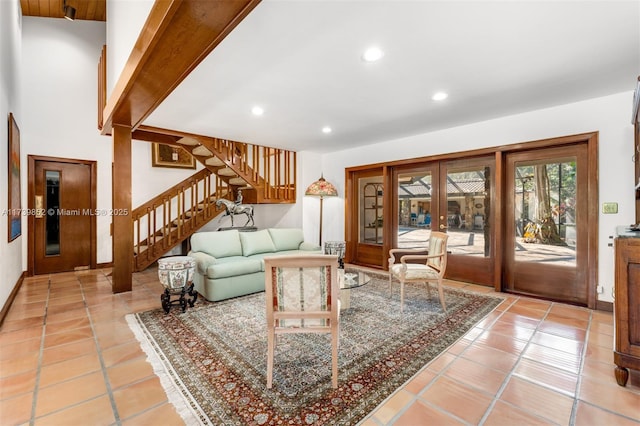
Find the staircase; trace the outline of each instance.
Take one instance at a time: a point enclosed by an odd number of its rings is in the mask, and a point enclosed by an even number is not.
[[[204,165],[204,169],[133,210],[132,214],[134,238],[134,271],[141,271],[179,244],[185,242],[193,233],[223,211],[215,206],[216,199],[235,200],[238,190],[242,189],[243,203],[257,204],[270,203],[296,203],[296,152],[233,141],[141,125],[132,132],[132,139],[181,147],[188,151]],[[107,66],[106,46],[103,46],[98,65],[98,129],[102,130],[104,122],[103,113],[107,102],[106,79]]]
[[[143,270],[176,246],[183,243],[195,232],[224,211],[224,207],[216,208],[215,201],[221,198],[235,200],[238,190],[242,189],[243,203],[257,204],[294,203],[296,198],[296,152],[289,151],[222,139],[191,135],[185,136],[171,131],[142,127],[133,133],[134,139],[163,143],[184,148],[206,167],[133,210],[132,214],[134,233],[134,271]]]

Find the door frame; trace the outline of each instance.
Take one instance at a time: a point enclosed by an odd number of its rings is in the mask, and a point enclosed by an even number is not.
[[[587,307],[591,309],[597,309],[598,252],[599,199],[598,194],[598,142],[599,132],[594,132],[542,140],[520,144],[514,150],[505,150],[502,163],[503,171],[506,167],[507,156],[511,153],[520,153],[537,149],[543,149],[560,147],[577,144],[586,144],[587,156],[587,194],[587,243],[586,265],[587,271],[586,277],[587,283]],[[506,261],[509,244],[502,244],[502,256],[501,263],[502,267],[501,276],[506,277]],[[503,176],[502,193],[500,197],[503,201],[507,199],[506,188],[506,176]],[[507,225],[504,219],[501,228],[502,235],[507,239]],[[496,286],[496,291],[503,291],[502,286]]]
[[[97,205],[97,162],[92,160],[85,160],[65,158],[34,155],[28,155],[28,212],[35,212],[35,166],[38,161],[85,165],[89,166],[90,170],[90,205],[91,211],[96,211]],[[27,276],[33,276],[35,269],[35,215],[27,214],[28,222],[28,249]],[[97,266],[97,228],[96,215],[91,215],[90,220],[90,268],[94,270]]]

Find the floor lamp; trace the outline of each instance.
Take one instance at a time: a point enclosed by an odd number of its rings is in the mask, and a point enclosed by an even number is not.
[[[319,234],[319,243],[322,247],[322,226],[323,218],[323,197],[336,196],[338,195],[337,190],[334,185],[326,181],[322,175],[321,178],[314,182],[307,188],[305,192],[305,196],[312,196],[320,198],[320,211]]]

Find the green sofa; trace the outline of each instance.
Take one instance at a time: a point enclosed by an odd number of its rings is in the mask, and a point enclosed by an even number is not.
[[[319,254],[322,248],[316,244],[304,242],[304,237],[301,229],[293,228],[270,228],[253,232],[241,232],[233,230],[194,233],[190,239],[191,249],[188,255],[196,259],[196,269],[194,277],[194,284],[196,291],[209,301],[218,301],[265,290],[264,283],[264,263],[263,258],[267,256],[309,253]]]

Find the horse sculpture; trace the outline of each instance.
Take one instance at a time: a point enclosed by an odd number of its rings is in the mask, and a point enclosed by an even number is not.
[[[221,198],[217,200],[215,204],[218,208],[222,204],[225,208],[225,214],[221,216],[219,220],[226,216],[230,216],[231,220],[231,225],[233,228],[234,215],[241,214],[245,214],[247,217],[247,221],[244,226],[247,226],[251,221],[251,226],[255,225],[254,224],[253,211],[253,205],[241,204]]]

